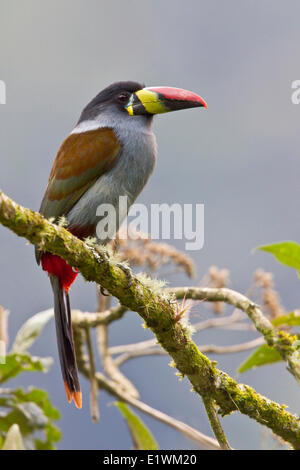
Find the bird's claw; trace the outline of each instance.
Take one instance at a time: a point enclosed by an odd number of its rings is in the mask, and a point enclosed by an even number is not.
[[[101,286],[99,286],[100,293],[104,296],[110,296],[110,294],[105,291],[105,289]]]
[[[119,267],[124,273],[128,281],[128,283],[126,287],[126,289],[129,289],[132,285],[133,281],[133,277],[131,269],[125,264],[123,263],[117,263],[117,267]]]

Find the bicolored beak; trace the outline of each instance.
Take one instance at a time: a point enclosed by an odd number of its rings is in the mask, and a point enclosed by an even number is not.
[[[130,99],[126,107],[129,115],[151,115],[184,109],[198,107],[203,107],[207,108],[207,104],[201,97],[194,93],[183,89],[168,87],[146,87],[132,94]]]

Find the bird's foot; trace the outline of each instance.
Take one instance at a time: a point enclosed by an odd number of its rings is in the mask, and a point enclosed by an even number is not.
[[[129,289],[132,285],[134,277],[133,276],[131,269],[124,263],[118,262],[120,263],[116,263],[116,266],[120,268],[124,273],[128,281],[128,283],[126,287],[126,289]]]
[[[110,296],[110,294],[101,286],[99,286],[100,293],[104,296]]]

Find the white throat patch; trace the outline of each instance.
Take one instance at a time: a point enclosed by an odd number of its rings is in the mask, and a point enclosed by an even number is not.
[[[96,120],[86,120],[77,125],[71,132],[70,134],[84,133],[85,132],[98,129],[102,127],[104,127],[102,123]]]

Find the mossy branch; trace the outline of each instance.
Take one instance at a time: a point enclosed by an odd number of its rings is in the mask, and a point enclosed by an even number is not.
[[[294,376],[300,385],[300,353],[298,345],[298,337],[290,334],[284,331],[278,331],[263,313],[258,305],[257,305],[242,294],[227,288],[213,288],[185,287],[172,289],[170,291],[175,294],[177,299],[185,298],[190,299],[208,301],[220,301],[228,303],[245,312],[252,321],[257,329],[264,337],[268,345],[275,348],[288,365],[288,369]]]
[[[296,449],[300,449],[300,423],[298,418],[287,411],[284,405],[280,405],[260,395],[251,387],[238,383],[225,373],[217,369],[214,363],[201,353],[190,337],[187,330],[177,319],[176,305],[172,296],[159,293],[152,289],[135,276],[129,288],[127,276],[105,249],[99,249],[89,246],[72,235],[65,229],[51,223],[38,214],[17,204],[0,191],[0,223],[39,248],[61,256],[71,265],[79,269],[86,280],[96,282],[117,298],[124,307],[136,312],[144,319],[145,323],[155,334],[158,341],[174,360],[174,365],[179,371],[182,376],[186,376],[192,384],[193,390],[204,398],[214,399],[219,408],[219,412],[223,416],[237,410],[271,429],[276,434],[289,443]]]

